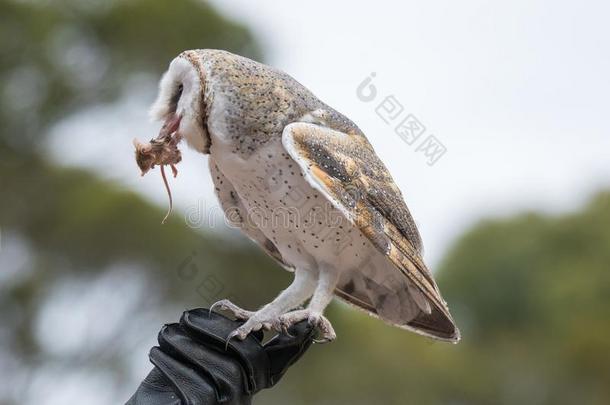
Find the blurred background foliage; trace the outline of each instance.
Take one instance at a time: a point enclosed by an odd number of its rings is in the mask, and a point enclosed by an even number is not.
[[[133,192],[98,177],[95,173],[58,166],[45,157],[44,138],[53,123],[83,105],[113,101],[131,75],[159,75],[178,52],[191,48],[218,47],[260,59],[260,47],[246,28],[219,15],[208,4],[197,1],[132,0],[128,1],[0,1],[0,191],[0,404],[59,403],[119,403],[127,399],[147,370],[146,355],[162,323],[177,320],[182,310],[229,297],[249,308],[267,301],[291,279],[251,244],[229,232],[226,236],[206,234],[189,228],[177,216],[161,227],[162,210]],[[334,344],[314,347],[275,389],[260,394],[255,403],[328,404],[518,404],[610,404],[610,271],[610,192],[600,192],[580,212],[554,217],[529,212],[515,217],[484,220],[465,233],[449,252],[437,272],[438,282],[464,334],[459,346],[436,343],[390,327],[336,302],[328,311],[340,338]],[[76,401],[74,395],[88,393],[87,401]]]

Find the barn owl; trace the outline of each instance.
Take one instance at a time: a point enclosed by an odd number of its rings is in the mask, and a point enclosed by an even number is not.
[[[155,165],[179,163],[178,143],[183,140],[198,152],[209,155],[209,165],[217,196],[229,222],[240,229],[285,269],[294,273],[294,281],[271,302],[254,311],[245,310],[225,299],[212,306],[229,312],[245,322],[227,337],[243,339],[251,332],[262,329],[284,331],[293,324],[306,319],[319,330],[321,341],[332,341],[337,335],[323,312],[334,296],[394,326],[440,340],[458,342],[460,334],[430,272],[423,261],[421,237],[399,189],[361,130],[350,120],[318,99],[306,88],[284,72],[226,51],[205,49],[185,51],[174,59],[160,81],[158,96],[151,109],[151,117],[164,123],[159,136],[151,145],[136,144],[138,163],[143,173]]]

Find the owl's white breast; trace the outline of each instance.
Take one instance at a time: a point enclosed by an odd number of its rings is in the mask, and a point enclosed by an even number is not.
[[[319,191],[315,189],[305,180],[297,163],[288,155],[279,139],[271,141],[246,159],[237,154],[231,152],[230,143],[212,142],[211,155],[224,175],[235,190],[248,213],[248,220],[253,221],[268,239],[272,241],[286,262],[298,268],[309,268],[316,269],[321,265],[337,267],[338,269],[355,268],[367,258],[367,254],[372,248],[369,242],[354,225],[349,222]]]

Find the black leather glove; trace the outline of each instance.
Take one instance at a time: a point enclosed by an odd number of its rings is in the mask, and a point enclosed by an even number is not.
[[[150,360],[155,366],[126,405],[204,405],[226,404],[235,405],[250,404],[252,396],[262,389],[271,387],[277,383],[290,365],[297,361],[312,343],[316,331],[304,321],[290,328],[288,332],[291,336],[280,334],[271,339],[267,344],[262,345],[262,332],[251,333],[243,342],[233,338],[226,347],[226,336],[241,324],[214,312],[210,313],[207,309],[194,309],[183,314],[179,324],[170,324],[163,327],[158,336],[159,347],[153,347],[150,353]]]

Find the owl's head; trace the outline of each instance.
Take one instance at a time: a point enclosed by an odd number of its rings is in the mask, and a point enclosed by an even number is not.
[[[163,122],[163,128],[175,128],[178,136],[185,139],[190,146],[202,153],[209,153],[210,139],[207,129],[204,93],[205,95],[205,76],[202,68],[200,55],[195,51],[187,51],[174,58],[159,83],[159,90],[157,98],[150,110],[150,116],[154,120]]]

